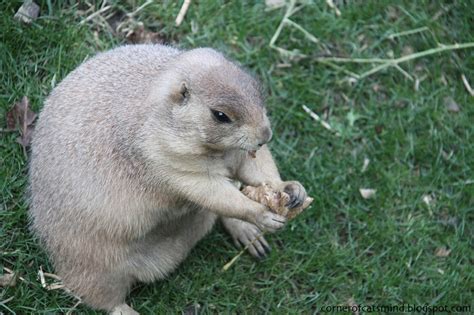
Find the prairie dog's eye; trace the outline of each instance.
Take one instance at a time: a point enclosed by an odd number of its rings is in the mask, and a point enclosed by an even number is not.
[[[218,121],[222,123],[230,123],[232,122],[230,118],[224,113],[220,111],[215,110],[211,110],[211,111],[213,115],[217,120]]]

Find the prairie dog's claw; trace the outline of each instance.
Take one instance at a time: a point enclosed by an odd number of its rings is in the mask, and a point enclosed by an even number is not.
[[[305,189],[299,182],[295,181],[291,181],[289,182],[285,182],[284,191],[286,193],[290,196],[290,200],[286,206],[290,209],[296,208],[302,205],[306,199],[307,198],[307,194]]]

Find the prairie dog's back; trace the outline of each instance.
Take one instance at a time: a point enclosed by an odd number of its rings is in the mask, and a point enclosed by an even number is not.
[[[80,134],[71,134],[83,138],[87,136],[84,127],[90,124],[98,125],[113,124],[116,116],[121,123],[131,121],[137,123],[136,119],[126,118],[134,114],[142,114],[145,110],[139,106],[132,108],[128,107],[142,104],[146,97],[153,79],[158,75],[167,61],[179,54],[179,50],[169,47],[157,45],[137,45],[135,46],[124,46],[98,55],[87,61],[67,76],[54,90],[44,105],[35,135],[41,141],[47,141],[43,137],[47,131],[53,129],[49,126],[54,123],[54,127],[61,128],[56,132],[66,135],[71,135],[70,132],[60,132],[64,128],[71,128],[72,130],[81,129]],[[55,100],[68,98],[67,104]]]
[[[87,61],[67,76],[54,90],[46,101],[36,128],[33,140],[33,161],[43,167],[47,166],[47,161],[38,161],[36,156],[45,156],[39,150],[48,150],[51,154],[50,158],[59,154],[67,155],[74,154],[73,159],[78,158],[84,153],[96,154],[83,150],[93,149],[99,151],[111,141],[117,141],[131,139],[135,133],[137,127],[146,111],[144,100],[149,92],[149,86],[168,60],[180,53],[177,49],[164,46],[138,45],[136,46],[124,46],[98,55]],[[127,135],[126,139],[114,139],[123,134]],[[59,101],[66,99],[67,103]],[[36,167],[34,162],[32,168]]]
[[[123,218],[123,225],[128,224],[125,217],[120,213],[128,211],[124,198],[116,191],[139,189],[130,182],[119,181],[119,177],[129,179],[139,171],[141,161],[136,160],[138,152],[134,152],[133,141],[147,113],[145,98],[149,95],[150,84],[159,74],[166,62],[179,54],[179,50],[169,47],[157,45],[122,46],[111,51],[101,53],[87,61],[72,72],[56,87],[46,101],[33,136],[30,168],[31,214],[34,219],[33,227],[44,238],[61,231],[54,232],[55,226],[65,219],[78,222],[77,228],[84,228],[95,215],[111,216],[107,220],[113,225]],[[96,212],[92,215],[89,211],[95,207],[100,209],[106,205],[110,206],[117,203],[116,214]],[[113,183],[110,178],[118,178]],[[74,213],[64,213],[73,209]]]

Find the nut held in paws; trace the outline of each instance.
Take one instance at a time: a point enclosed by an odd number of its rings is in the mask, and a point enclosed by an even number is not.
[[[293,219],[298,215],[312,203],[314,199],[310,197],[307,197],[301,206],[291,209],[286,206],[290,200],[290,196],[286,193],[282,191],[278,191],[274,189],[268,184],[264,184],[258,187],[250,186],[246,186],[242,189],[242,193],[251,199],[269,207],[271,211],[280,215],[284,216],[289,219]]]

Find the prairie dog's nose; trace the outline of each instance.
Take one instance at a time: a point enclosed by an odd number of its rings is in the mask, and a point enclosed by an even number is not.
[[[259,140],[258,145],[260,147],[267,143],[271,140],[272,136],[272,132],[270,128],[268,127],[263,127],[260,132]]]

